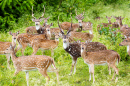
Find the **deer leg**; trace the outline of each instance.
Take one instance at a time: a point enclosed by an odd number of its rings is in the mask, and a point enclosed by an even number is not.
[[[22,48],[22,45],[18,43],[18,45],[16,49],[15,48],[15,53],[20,49]]]
[[[88,64],[89,68],[89,81],[91,81],[91,66],[89,65]]]
[[[13,77],[14,77],[18,74],[20,70],[18,70],[16,69]],[[14,83],[14,80],[12,80],[12,83]]]
[[[57,69],[54,63],[54,61],[52,65],[54,68],[51,67],[54,72],[56,73],[57,78],[57,82],[59,85],[59,74]]]
[[[74,70],[74,75],[76,71],[76,67],[75,65],[76,65],[77,58],[73,57],[71,58],[73,58],[72,62],[72,66],[71,71],[69,75],[72,75],[73,68],[75,67],[75,69]]]
[[[6,54],[7,62],[7,66],[10,70],[10,54]]]
[[[41,74],[46,78],[46,82],[45,86],[47,86],[49,82],[50,78],[47,73],[47,69],[38,69]]]
[[[91,71],[92,75],[93,73],[93,84],[95,82],[94,73],[94,64],[90,64],[91,69],[90,67]]]
[[[51,51],[51,58],[54,54],[54,52],[52,48]]]
[[[37,53],[38,49],[37,47],[33,47],[33,51],[32,55],[35,55]]]
[[[27,47],[27,44],[23,44],[22,46],[22,50],[21,51],[23,56],[24,56],[24,52],[26,47]]]
[[[29,86],[29,72],[28,71],[24,72],[26,73],[26,76],[27,86]]]
[[[115,82],[119,81],[118,80],[119,71],[117,67],[116,68],[115,64],[112,66],[111,66],[114,70],[114,74],[112,78],[112,81],[114,79],[115,75],[116,72],[116,78]]]
[[[108,66],[109,74],[110,76],[111,74],[111,70],[110,66]]]

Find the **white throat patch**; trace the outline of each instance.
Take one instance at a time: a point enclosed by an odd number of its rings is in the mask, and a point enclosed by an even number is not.
[[[127,52],[129,52],[129,44],[127,47]]]
[[[65,49],[68,47],[68,43],[63,43],[64,50]]]
[[[79,26],[82,26],[82,23],[79,23]]]
[[[93,34],[91,30],[88,31],[90,32],[88,33]]]
[[[82,48],[81,51],[81,55],[83,51],[83,50]]]
[[[39,30],[40,26],[36,26],[36,30]]]

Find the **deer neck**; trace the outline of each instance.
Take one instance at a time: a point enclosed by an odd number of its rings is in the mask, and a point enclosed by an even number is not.
[[[121,22],[118,24],[120,28],[123,26],[122,22]]]
[[[14,40],[12,40],[12,46],[15,47],[16,45],[16,39]]]
[[[64,43],[63,41],[63,46],[65,50],[67,47],[69,47],[69,42]]]
[[[111,24],[113,23],[109,20],[108,23]]]
[[[127,52],[129,52],[130,46],[128,44],[127,47]]]
[[[86,49],[82,50],[81,48],[81,56],[84,60],[87,55]]]
[[[17,57],[16,56],[15,52],[13,51],[11,54],[12,61],[14,62]]]
[[[82,23],[79,23],[79,27],[82,27]]]
[[[36,30],[39,30],[40,29],[40,25],[36,25]]]
[[[92,34],[93,34],[92,30],[89,30],[89,33]]]

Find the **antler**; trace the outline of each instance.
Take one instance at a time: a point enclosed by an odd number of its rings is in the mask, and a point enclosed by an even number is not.
[[[44,9],[44,13],[43,14],[39,19],[44,17],[45,11],[45,6],[43,4]]]
[[[33,10],[33,5],[32,8],[32,16],[35,20],[36,18],[34,17]]]
[[[75,9],[76,17],[77,15],[77,10]]]
[[[85,9],[84,7],[83,15],[84,15]]]
[[[63,35],[64,33],[61,28],[59,24],[59,15],[58,17],[58,25],[60,29],[60,31]]]
[[[72,15],[71,17],[71,26],[68,32],[66,33],[69,34],[72,28]],[[72,13],[71,12],[71,14],[72,14]]]

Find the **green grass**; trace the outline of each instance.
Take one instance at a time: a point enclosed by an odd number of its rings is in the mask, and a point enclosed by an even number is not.
[[[112,75],[109,75],[107,65],[103,66],[95,66],[95,84],[92,83],[92,81],[89,81],[89,71],[88,67],[84,62],[82,58],[78,58],[77,65],[77,71],[75,75],[69,76],[70,71],[71,69],[72,59],[68,53],[66,53],[62,46],[62,41],[60,38],[60,42],[58,46],[55,50],[54,56],[52,58],[56,59],[55,60],[56,67],[58,68],[59,72],[59,74],[60,86],[106,86],[129,86],[130,84],[130,61],[126,61],[124,60],[127,56],[129,59],[129,57],[126,51],[126,47],[125,46],[121,46],[120,48],[119,43],[123,40],[120,38],[117,40],[115,45],[114,45],[110,42],[112,41],[106,40],[107,36],[103,35],[100,36],[97,31],[97,26],[98,24],[103,22],[107,22],[107,18],[106,20],[105,16],[121,16],[125,17],[123,21],[123,24],[129,24],[130,22],[130,14],[129,16],[130,9],[127,3],[129,3],[130,2],[125,2],[121,5],[116,4],[114,8],[113,9],[113,5],[109,5],[105,6],[101,3],[98,4],[85,11],[84,20],[85,22],[89,21],[93,23],[93,29],[94,37],[93,41],[101,42],[102,43],[106,45],[108,49],[111,49],[116,51],[120,54],[121,58],[122,61],[120,62],[118,66],[119,70],[119,79],[117,83],[116,83],[113,81],[111,81],[112,76],[114,71],[112,71]],[[4,55],[0,55],[1,56],[0,61],[0,86],[26,86],[26,77],[25,72],[19,72],[19,74],[14,77],[13,76],[15,69],[14,69],[12,61],[11,62],[11,70],[7,69],[7,65],[6,58]],[[34,26],[34,22],[31,21],[31,15],[25,14],[19,19],[18,23],[11,26],[11,27],[15,28],[11,31],[14,32],[18,32],[16,31],[20,30],[20,33],[25,33],[25,28],[29,26]],[[45,84],[45,78],[37,71],[33,71],[29,72],[29,80],[30,86],[41,86]],[[10,33],[1,32],[0,35],[0,41],[11,41],[11,35],[8,34]],[[55,73],[49,72],[50,79],[49,86],[56,86],[56,77]],[[95,14],[92,12],[96,10],[99,14],[98,15],[104,18],[99,21],[92,20],[94,19]],[[31,55],[33,51],[31,47],[27,47],[25,50],[24,55]],[[53,21],[51,21],[51,17],[50,18],[47,24],[54,23],[54,26],[52,27],[58,27],[57,24],[57,20]],[[47,55],[51,56],[51,54],[50,50],[46,50],[48,51],[45,51],[45,55]],[[73,22],[77,24],[77,20],[75,18],[75,16],[73,16]],[[40,49],[37,53],[37,55],[42,55],[42,51]],[[21,56],[22,55],[20,51],[18,51],[16,55],[19,56]],[[13,78],[15,81],[15,83],[13,85],[11,82]],[[53,16],[48,13],[46,11],[46,16]],[[41,16],[42,13],[37,13],[36,16]],[[70,18],[64,17],[65,20],[71,20]],[[115,22],[115,19],[112,19],[112,22]],[[41,25],[43,22],[42,20]]]

